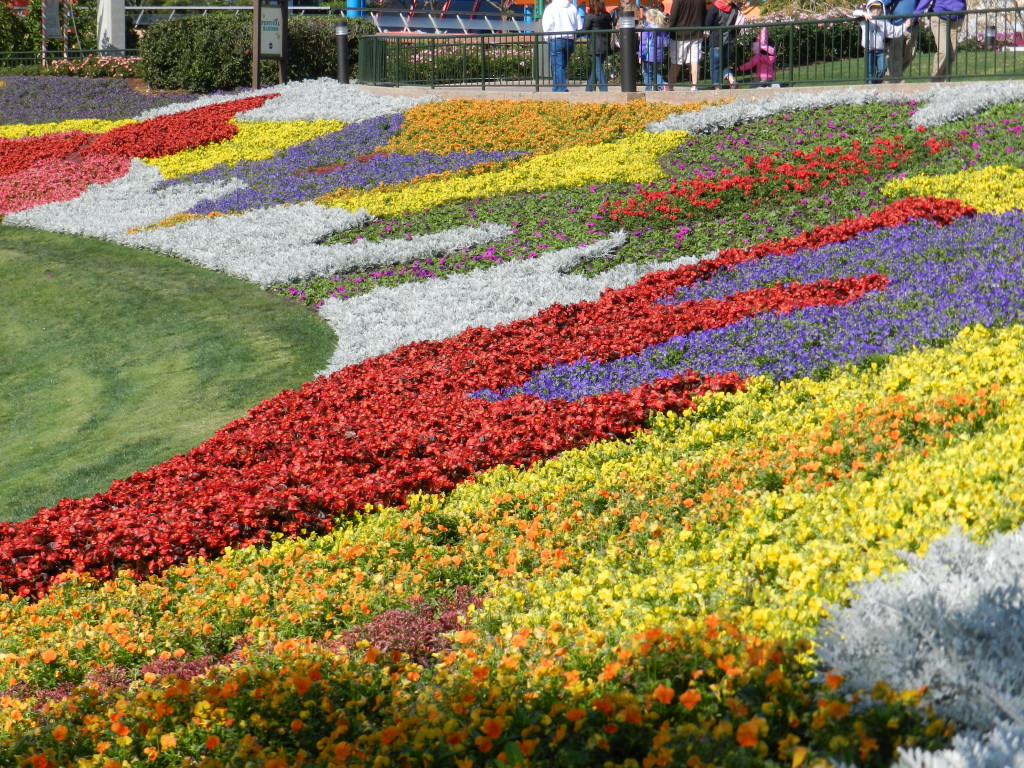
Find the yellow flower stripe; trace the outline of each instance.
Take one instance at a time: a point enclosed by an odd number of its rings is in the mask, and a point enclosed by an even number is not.
[[[689,527],[654,517],[658,504],[651,504],[646,551],[620,545],[589,555],[578,571],[547,578],[507,578],[493,581],[484,620],[501,621],[504,633],[557,621],[569,627],[602,624],[608,632],[622,633],[659,625],[674,625],[715,611],[749,631],[773,637],[798,637],[813,633],[827,603],[849,599],[851,583],[903,568],[897,550],[923,551],[955,524],[980,537],[1024,522],[1024,412],[1010,407],[980,433],[937,450],[917,451],[891,462],[880,475],[853,478],[810,493],[805,487],[768,495],[750,492],[750,503],[716,533],[708,533],[699,517]],[[734,398],[715,397],[692,415],[665,415],[630,447],[605,444],[587,452],[588,475],[574,478],[581,486],[612,487],[617,476],[626,475],[654,498],[680,456],[736,452],[741,444],[768,440],[791,429],[806,430],[828,422],[839,412],[855,413],[858,403],[871,402],[881,392],[898,392],[910,409],[922,408],[941,392],[970,392],[998,385],[998,396],[1010,404],[1024,396],[1024,328],[993,332],[979,327],[963,331],[949,350],[911,353],[878,373],[847,374],[822,384],[800,379],[773,390],[764,382],[753,382],[751,391]],[[727,399],[735,406],[721,418],[709,420],[701,416]],[[661,510],[686,521],[686,509]]]
[[[135,120],[128,119],[115,121],[95,119],[76,119],[58,122],[31,124],[0,125],[0,138],[12,138],[37,137],[50,134],[76,131],[92,133],[103,133],[122,126],[135,123]]]
[[[158,166],[166,179],[209,169],[219,164],[234,165],[245,160],[259,160],[266,159],[294,145],[343,128],[345,123],[332,120],[292,121],[238,122],[239,132],[229,140],[196,148],[165,157],[144,160],[149,164]]]
[[[590,184],[627,181],[639,183],[648,183],[664,177],[665,173],[658,163],[658,158],[683,140],[687,134],[680,132],[647,133],[640,132],[615,142],[593,146],[573,147],[542,156],[525,160],[509,168],[490,173],[406,185],[399,188],[385,187],[366,192],[340,191],[320,198],[318,202],[329,207],[344,207],[350,210],[365,208],[374,215],[382,216],[427,210],[438,205],[475,198],[501,196],[523,192],[536,192]]]
[[[1024,327],[994,332],[976,328],[965,331],[946,349],[911,353],[878,370],[844,373],[827,382],[800,380],[779,386],[757,378],[743,394],[710,396],[692,413],[662,416],[632,441],[599,444],[522,471],[500,466],[445,497],[413,497],[407,510],[381,510],[322,537],[230,552],[220,559],[173,569],[144,583],[122,575],[103,585],[74,575],[35,605],[0,594],[0,678],[55,683],[48,675],[94,663],[140,664],[153,655],[182,648],[199,656],[209,652],[210,638],[250,634],[259,645],[302,634],[301,623],[348,626],[396,606],[421,592],[469,584],[491,596],[471,623],[507,638],[524,629],[556,625],[599,632],[613,645],[651,626],[683,627],[713,611],[754,631],[789,638],[813,632],[825,602],[849,597],[849,583],[900,567],[896,549],[921,550],[955,523],[979,536],[1024,520],[1024,412],[1010,408],[993,416],[973,436],[959,437],[923,451],[916,445],[877,451],[868,439],[862,469],[832,482],[794,482],[779,494],[740,477],[766,445],[800,452],[786,435],[807,435],[844,419],[855,423],[867,404],[894,397],[911,424],[942,395],[987,391],[978,402],[1019,401],[1024,395]],[[723,472],[714,484],[728,490],[735,504],[723,507],[710,492],[690,499],[685,483],[720,472],[731,460],[738,469]],[[40,655],[47,647],[57,652],[59,664],[43,663]],[[793,461],[815,463],[814,451]],[[893,427],[882,425],[877,435],[882,441]]]
[[[1024,209],[1024,170],[1007,166],[989,166],[975,170],[965,170],[954,173],[933,176],[921,175],[891,181],[883,187],[883,194],[895,198],[916,195],[928,195],[943,198],[958,199],[984,213],[1003,213],[1015,209]]]

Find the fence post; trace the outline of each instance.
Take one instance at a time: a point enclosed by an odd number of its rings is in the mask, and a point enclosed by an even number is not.
[[[338,81],[344,84],[348,84],[350,80],[349,65],[349,56],[348,29],[347,22],[340,21],[335,24],[336,41]]]
[[[621,12],[619,19],[620,35],[620,66],[621,88],[622,92],[636,92],[637,40],[635,26],[635,19],[632,11]]]

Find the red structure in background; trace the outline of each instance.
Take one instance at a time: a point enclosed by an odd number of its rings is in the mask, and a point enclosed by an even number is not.
[[[14,10],[24,16],[28,13],[29,0],[8,0],[7,5]]]

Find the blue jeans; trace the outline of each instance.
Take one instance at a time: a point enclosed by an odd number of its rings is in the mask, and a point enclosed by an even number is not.
[[[730,65],[732,58],[732,44],[724,44],[724,45],[711,47],[709,51],[709,59],[711,80],[713,86],[721,86],[723,76],[727,78],[733,75]]]
[[[605,66],[606,54],[593,54],[592,57],[590,74],[586,86],[586,90],[593,91],[595,84],[595,78],[599,91],[607,91],[607,81],[604,66]]]
[[[552,77],[552,92],[568,92],[566,71],[569,59],[574,47],[574,40],[565,38],[551,38],[550,43],[550,58]]]
[[[660,66],[657,62],[649,61],[642,61],[643,80],[647,90],[652,90],[655,79],[659,85],[663,85],[665,82],[660,72]]]
[[[885,54],[884,50],[866,50],[867,72],[867,78],[870,83],[880,83],[884,74],[886,66],[885,61]]]

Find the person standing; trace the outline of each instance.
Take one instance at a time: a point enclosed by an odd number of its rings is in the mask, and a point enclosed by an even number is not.
[[[885,40],[904,35],[904,24],[894,24],[884,19],[880,18],[885,10],[882,0],[868,0],[865,9],[854,10],[852,16],[864,19],[861,23],[862,30],[861,43],[865,51],[867,82],[874,84],[880,83],[886,69],[885,48]]]
[[[735,56],[736,28],[744,23],[744,17],[737,6],[729,0],[717,0],[708,7],[703,26],[711,28],[709,35],[709,60],[712,85],[715,90],[719,89],[724,75],[731,87],[736,88],[736,81],[731,66]]]
[[[915,24],[904,29],[904,34],[886,40],[886,50],[885,54],[887,67],[886,76],[889,81],[902,82],[905,74],[908,70],[919,45],[920,26]],[[914,13],[917,0],[891,0],[886,8],[887,14],[898,17],[907,17]],[[894,21],[899,24],[905,22],[906,18],[899,18]]]
[[[661,66],[665,58],[665,53],[670,41],[668,33],[663,29],[667,24],[667,17],[663,12],[653,8],[648,8],[644,17],[644,23],[640,36],[640,58],[642,66],[644,84],[648,91],[655,90],[665,82],[661,72]]]
[[[929,17],[926,21],[935,40],[936,52],[933,61],[931,82],[941,82],[949,80],[956,55],[959,34],[964,23],[966,7],[966,0],[918,0],[913,14],[934,13],[939,15]],[[909,26],[919,24],[919,19],[907,22]]]
[[[673,0],[668,23],[668,27],[675,28],[670,34],[673,39],[670,45],[670,64],[668,72],[668,90],[672,90],[684,65],[690,64],[691,90],[696,91],[699,78],[699,64],[702,33],[698,28],[703,25],[706,12],[705,0]]]
[[[579,16],[574,2],[567,0],[554,0],[545,8],[542,18],[542,29],[547,37],[552,77],[552,92],[568,92],[567,81],[567,66],[573,50],[575,35],[579,28]]]
[[[587,0],[587,10],[582,27],[582,31],[597,33],[588,35],[588,45],[591,61],[591,68],[586,87],[586,91],[593,91],[596,85],[599,91],[608,91],[605,69],[605,62],[607,57],[612,51],[612,19],[605,6],[605,0]]]

